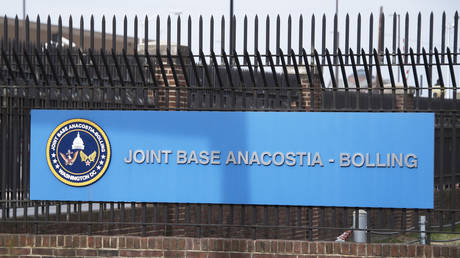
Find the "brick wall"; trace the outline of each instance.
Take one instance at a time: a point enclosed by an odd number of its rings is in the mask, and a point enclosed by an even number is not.
[[[164,237],[145,237],[111,236],[61,235],[30,235],[0,234],[0,256],[37,257],[61,257],[65,256],[78,257],[106,257],[110,256],[143,257],[241,257],[253,258],[274,257],[357,257],[361,256],[380,257],[458,257],[460,253],[460,247],[450,246],[383,244],[368,244],[325,242],[291,241],[287,240],[259,240],[237,239]]]

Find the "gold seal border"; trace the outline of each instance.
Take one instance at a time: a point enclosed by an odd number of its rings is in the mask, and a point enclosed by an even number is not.
[[[82,119],[78,118],[79,119],[71,119],[64,122],[60,124],[54,129],[49,138],[47,143],[45,156],[46,155],[48,165],[51,171],[57,179],[64,183],[68,185],[75,186],[86,186],[91,184],[95,182],[104,175],[109,165],[111,158],[111,148],[110,143],[106,134],[104,130],[95,123],[91,121],[86,119]],[[77,183],[69,181],[62,177],[54,168],[51,162],[50,155],[48,155],[52,140],[57,132],[62,128],[67,125],[75,122],[79,122],[86,123],[92,126],[98,130],[101,134],[106,144],[107,153],[106,157],[106,161],[104,166],[99,173],[95,177],[88,181]]]

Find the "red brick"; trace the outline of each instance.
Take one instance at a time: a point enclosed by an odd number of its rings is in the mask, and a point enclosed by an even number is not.
[[[416,255],[419,256],[419,257],[424,255],[424,246],[420,245],[416,246]]]
[[[72,247],[72,236],[64,236],[64,247]]]
[[[191,249],[196,250],[201,250],[201,239],[199,239],[193,238],[192,241],[193,248]]]
[[[441,247],[441,256],[446,257],[451,257],[449,253],[449,247],[445,246]]]
[[[297,241],[293,242],[293,252],[297,254],[301,254],[302,252],[302,243],[300,241]]]
[[[317,254],[317,242],[310,242],[309,245],[309,254]]]
[[[408,253],[407,249],[407,245],[400,245],[400,256],[403,257],[407,257],[407,251]]]
[[[205,252],[195,252],[197,251],[193,252],[187,251],[186,253],[186,257],[189,258],[207,258],[207,253]]]
[[[382,256],[382,245],[374,245],[373,250],[373,255],[376,256]]]
[[[182,258],[185,257],[185,251],[175,251],[167,250],[169,251],[164,251],[164,257],[169,257],[167,258],[172,257],[170,258],[174,257],[178,257]]]
[[[27,239],[26,235],[22,235],[20,236],[19,237],[19,245],[22,246],[26,246]]]
[[[441,250],[440,246],[434,246],[432,247],[433,251],[433,257],[439,257],[441,254]]]
[[[54,249],[54,256],[75,256],[76,252],[75,249]]]
[[[133,249],[134,247],[134,241],[133,237],[126,237],[126,248],[129,249]]]
[[[293,243],[290,241],[286,241],[286,253],[293,253]]]
[[[253,258],[271,258],[276,257],[272,254],[255,254],[254,253]]]
[[[59,247],[63,247],[64,245],[64,236],[57,236],[57,246]],[[37,236],[36,239],[36,244],[37,246],[41,246],[42,245],[37,245],[37,241],[39,238],[39,236]],[[41,242],[40,240],[39,242]]]
[[[103,237],[102,238],[102,247],[105,248],[110,248],[110,238],[106,236],[105,236]]]
[[[14,247],[18,246],[18,236],[16,235],[8,235],[6,240],[5,241],[5,245],[8,246]]]
[[[126,237],[118,237],[118,245],[119,247],[117,248],[121,249],[126,248]],[[88,236],[88,240],[89,242],[89,238]],[[89,245],[88,243],[88,247],[90,247]]]
[[[210,239],[209,242],[209,250],[214,251],[223,251],[223,240],[221,239]]]
[[[341,254],[341,249],[342,243],[338,242],[334,242],[333,245],[333,254]]]
[[[97,250],[93,249],[76,249],[76,255],[79,256],[97,256]]]
[[[13,255],[26,255],[30,254],[30,248],[11,248],[10,250],[10,254]]]
[[[117,248],[117,239],[118,241],[117,237],[110,237],[110,248]]]
[[[72,247],[80,247],[80,237],[78,236],[73,236],[72,239]]]
[[[317,245],[317,254],[324,254],[325,252],[325,248],[324,243],[320,242],[318,242]]]
[[[168,238],[164,238],[163,241],[162,249],[165,250],[173,250],[171,243],[172,239]]]
[[[258,252],[264,253],[265,252],[270,252],[270,243],[268,241],[264,240],[256,240],[255,245],[255,251]]]
[[[455,246],[450,247],[451,250],[450,251],[452,257],[456,257],[460,256],[460,248]]]
[[[400,255],[400,246],[395,244],[396,245],[392,245],[391,248],[391,255],[394,257],[399,257]]]
[[[155,238],[155,249],[161,249],[163,248],[163,244],[164,238],[162,237],[159,237]]]
[[[357,248],[356,255],[361,256],[365,256],[366,254],[366,245],[364,244],[356,244],[356,250]]]
[[[44,237],[40,236],[36,235],[38,236],[35,236],[35,239],[34,246],[39,247],[43,246],[42,245],[42,238]]]
[[[94,239],[95,244],[95,248],[102,248],[102,237],[100,236],[95,236]]]
[[[185,250],[185,240],[183,239],[177,239],[176,244],[176,250]]]
[[[239,240],[239,250],[242,252],[247,252],[249,247],[248,248],[249,243],[252,243],[252,240]]]
[[[49,248],[32,248],[32,254],[35,255],[51,255],[49,256],[53,255],[53,249]]]
[[[285,253],[286,251],[286,242],[283,240],[276,240],[277,244],[277,249],[276,249],[278,253]]]
[[[97,251],[97,256],[100,257],[108,257],[119,256],[119,251],[117,250],[110,250],[100,249],[98,250]]]
[[[247,253],[229,253],[229,256],[232,258],[251,258],[251,254]]]
[[[35,236],[31,235],[28,235],[27,238],[27,243],[26,241],[27,246],[33,247],[35,243]],[[1,237],[0,235],[0,246],[4,246],[5,245],[4,242],[4,237]]]
[[[134,247],[135,249],[139,249],[140,247],[140,238],[138,237],[134,237],[133,239]]]
[[[426,257],[431,257],[432,255],[432,249],[431,245],[425,245],[424,248],[424,253]],[[405,255],[404,255],[401,251],[401,256],[407,256]]]
[[[416,247],[413,245],[409,245],[407,249],[407,256],[410,257],[415,257],[416,251]]]
[[[119,256],[130,257],[140,257],[142,253],[142,251],[136,250],[128,250],[124,249],[119,251]]]
[[[0,247],[0,255],[4,255],[8,254],[8,250],[9,252],[8,248],[6,248]]]
[[[307,254],[309,249],[308,250],[309,246],[308,248],[308,242],[304,242],[306,241],[302,242],[301,243],[301,249],[302,247],[301,253],[303,254]]]
[[[349,243],[342,243],[341,248],[341,254],[346,255],[350,255],[351,253],[351,244]]]
[[[386,257],[389,257],[391,254],[391,245],[387,244],[383,244],[385,245],[382,245],[382,255]]]
[[[50,247],[56,247],[57,245],[57,237],[55,236],[50,236]]]
[[[141,256],[146,257],[163,257],[163,252],[161,251],[145,250],[141,252]]]
[[[253,252],[255,248],[255,240],[246,240],[247,242],[247,248],[248,246],[247,252]]]
[[[232,251],[232,240],[230,239],[227,239],[223,240],[223,251]]]
[[[155,249],[155,239],[153,237],[149,237],[151,238],[148,238],[147,243],[147,248],[150,249]]]
[[[45,247],[50,247],[50,240],[51,236],[43,236],[42,239],[42,246]]]
[[[206,251],[210,250],[209,247],[209,242],[212,240],[205,239],[201,239],[200,242],[201,249],[199,250]]]
[[[146,237],[142,237],[141,239],[140,237],[140,248],[143,249],[147,249],[148,247],[147,239]]]
[[[93,236],[88,236],[87,241],[88,247],[90,248],[94,248],[95,246],[95,241]]]
[[[193,250],[193,242],[192,238],[186,238],[184,239],[185,243],[185,250]]]

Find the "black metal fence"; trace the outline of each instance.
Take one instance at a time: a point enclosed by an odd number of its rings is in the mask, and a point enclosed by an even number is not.
[[[270,17],[266,21],[266,41],[264,54],[259,53],[258,18],[254,20],[253,51],[248,50],[248,20],[244,17],[241,49],[236,48],[236,30],[231,33],[232,49],[225,51],[225,19],[221,20],[221,49],[217,55],[214,51],[214,19],[210,20],[208,53],[203,48],[203,19],[198,21],[198,52],[192,53],[192,19],[187,20],[187,45],[181,45],[182,30],[179,16],[174,30],[169,17],[166,23],[167,39],[163,45],[160,40],[160,18],[156,20],[156,41],[149,41],[149,21],[145,18],[143,43],[138,38],[138,19],[134,20],[134,37],[129,37],[125,17],[122,36],[106,33],[104,18],[100,34],[94,31],[94,20],[91,16],[89,32],[84,30],[83,18],[79,30],[74,30],[71,17],[68,27],[63,27],[61,18],[56,27],[48,17],[46,26],[41,26],[39,16],[35,23],[4,17],[1,45],[0,72],[0,158],[1,162],[0,219],[2,232],[163,235],[207,236],[252,238],[331,239],[359,224],[359,216],[352,216],[362,208],[344,207],[308,207],[198,204],[29,201],[30,109],[192,110],[217,110],[323,112],[432,112],[436,113],[435,146],[435,210],[382,209],[366,208],[368,225],[366,230],[368,241],[404,241],[415,241],[420,233],[419,217],[426,216],[428,240],[436,240],[440,234],[460,235],[460,103],[457,86],[460,67],[458,61],[458,13],[455,12],[452,42],[445,42],[446,14],[441,17],[441,42],[438,49],[433,42],[433,14],[429,23],[429,45],[427,49],[421,45],[421,15],[417,17],[417,33],[416,50],[406,44],[402,50],[396,47],[396,13],[393,17],[392,51],[385,47],[385,15],[379,15],[378,48],[373,47],[373,15],[369,22],[369,49],[367,53],[361,46],[361,16],[357,17],[356,41],[350,41],[350,18],[346,15],[344,48],[340,48],[337,38],[338,22],[334,16],[333,52],[326,49],[326,17],[322,19],[321,49],[315,49],[315,16],[311,20],[310,49],[306,50],[303,44],[303,17],[298,20],[298,51],[292,47],[292,19],[288,18],[286,50],[281,49],[280,18],[276,21],[276,47],[273,55],[270,50]],[[409,42],[409,15],[405,16],[405,42]],[[116,32],[116,20],[114,16],[112,32]],[[376,135],[386,134],[383,127]],[[351,43],[356,44],[356,50],[351,49]],[[175,45],[170,37],[176,35]],[[236,17],[231,20],[236,28]]]

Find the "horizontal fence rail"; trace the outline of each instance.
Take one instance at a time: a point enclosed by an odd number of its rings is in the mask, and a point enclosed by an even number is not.
[[[61,17],[54,26],[49,16],[43,25],[38,16],[36,21],[3,18],[0,30],[0,172],[0,224],[3,232],[111,234],[153,235],[332,240],[347,230],[366,231],[368,242],[389,241],[402,241],[401,235],[408,241],[416,241],[421,233],[426,233],[428,241],[436,241],[441,234],[456,235],[448,240],[460,238],[460,149],[460,92],[457,88],[460,68],[458,61],[458,11],[450,22],[444,13],[441,18],[441,31],[434,30],[434,14],[430,15],[427,29],[422,29],[422,17],[418,15],[415,31],[410,29],[409,14],[404,18],[404,46],[398,46],[400,14],[391,14],[392,37],[385,39],[385,14],[378,15],[378,32],[374,33],[374,16],[370,15],[368,23],[359,14],[353,22],[348,14],[342,27],[335,15],[332,40],[327,41],[327,24],[325,15],[317,25],[313,15],[308,27],[300,15],[296,28],[290,15],[287,20],[286,37],[281,36],[281,18],[276,16],[274,29],[271,18],[267,16],[264,26],[255,16],[251,30],[246,15],[238,28],[236,16],[232,18],[232,33],[225,31],[226,22],[223,16],[220,23],[212,17],[206,27],[201,16],[195,24],[189,16],[183,29],[180,16],[173,27],[169,16],[164,24],[158,16],[154,21],[144,18],[144,38],[140,38],[138,17],[133,21],[133,36],[128,34],[128,19],[122,19],[122,35],[117,34],[117,19],[113,16],[111,34],[107,33],[105,16],[101,22],[101,29],[96,33],[93,16],[87,31],[82,17],[76,29],[71,16],[65,28]],[[141,110],[179,110],[359,112],[435,112],[435,201],[433,210],[388,209],[344,207],[311,207],[198,204],[29,201],[30,173],[30,109]],[[360,210],[367,212],[368,229],[358,229],[352,225],[359,225]],[[338,43],[338,30],[343,27],[345,31],[343,45]],[[419,223],[421,216],[425,216],[427,223],[424,230]],[[439,44],[435,43],[435,32],[441,35]],[[166,24],[166,41],[160,32]],[[218,31],[220,36],[220,47],[215,44]],[[415,45],[408,39],[415,32]],[[430,39],[426,47],[422,35]],[[351,24],[357,24],[353,36]],[[364,26],[369,29],[367,36],[363,31]],[[156,36],[151,41],[148,34]],[[299,40],[296,47],[293,39]],[[277,32],[270,38],[272,30]],[[365,47],[364,38],[369,39]]]

